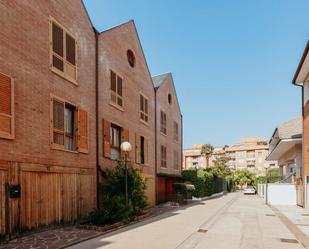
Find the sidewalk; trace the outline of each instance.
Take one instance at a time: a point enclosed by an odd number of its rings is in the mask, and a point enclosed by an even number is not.
[[[302,243],[305,248],[309,248],[309,209],[305,209],[298,206],[290,205],[276,205],[271,207],[274,211],[282,221],[297,238],[298,240],[302,242]]]

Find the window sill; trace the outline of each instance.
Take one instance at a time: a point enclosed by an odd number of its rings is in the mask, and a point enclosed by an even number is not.
[[[71,153],[76,154],[80,153],[77,151],[73,151],[67,150],[63,148],[60,148],[56,146],[52,145],[51,148],[53,150],[61,151]]]
[[[61,71],[57,69],[52,66],[50,66],[52,72],[64,79],[68,81],[73,84],[73,85],[78,86],[78,85],[77,81],[67,76]]]
[[[166,137],[167,137],[167,134],[165,134],[162,132],[160,132],[161,134],[162,135]]]
[[[149,127],[149,123],[141,119],[140,118],[140,122],[147,126],[148,127]]]
[[[12,133],[12,135],[4,133],[0,133],[0,139],[4,139],[11,140],[15,139],[15,137]]]
[[[115,108],[123,112],[124,112],[124,111],[123,107],[119,106],[116,104],[110,101],[109,104]]]

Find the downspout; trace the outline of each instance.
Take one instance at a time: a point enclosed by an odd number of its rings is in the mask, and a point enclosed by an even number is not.
[[[180,165],[181,169],[181,173],[183,169],[183,116],[181,113],[181,167]]]
[[[155,203],[158,204],[158,185],[157,168],[157,91],[158,90],[154,89],[155,98]]]
[[[99,159],[99,129],[98,131],[99,125],[98,127],[99,119],[98,121],[99,117],[99,91],[98,66],[99,62],[98,55],[98,36],[99,34],[96,29],[94,29],[95,35],[95,72],[96,90],[95,88],[96,94],[96,197],[97,209],[99,209],[100,208],[99,201],[100,200],[99,195],[99,174],[100,170]]]

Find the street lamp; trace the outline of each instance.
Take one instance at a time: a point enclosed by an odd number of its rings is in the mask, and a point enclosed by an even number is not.
[[[132,149],[132,147],[130,143],[126,141],[122,143],[120,147],[122,152],[124,152],[125,158],[125,194],[126,208],[128,205],[128,159],[127,161],[128,154]]]
[[[265,175],[266,173],[266,197],[265,200],[267,206],[268,203],[268,176],[267,172],[268,174],[268,170],[270,166],[271,165],[266,164],[268,165],[265,165],[264,167],[266,171]]]

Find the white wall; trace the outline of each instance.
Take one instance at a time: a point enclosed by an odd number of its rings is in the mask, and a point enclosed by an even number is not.
[[[267,193],[267,204],[272,205],[296,205],[296,187],[294,184],[282,183],[277,183],[279,184],[274,183],[270,183],[268,185],[267,192],[266,190],[266,184],[259,184],[258,187],[258,195],[266,201],[266,191]]]

